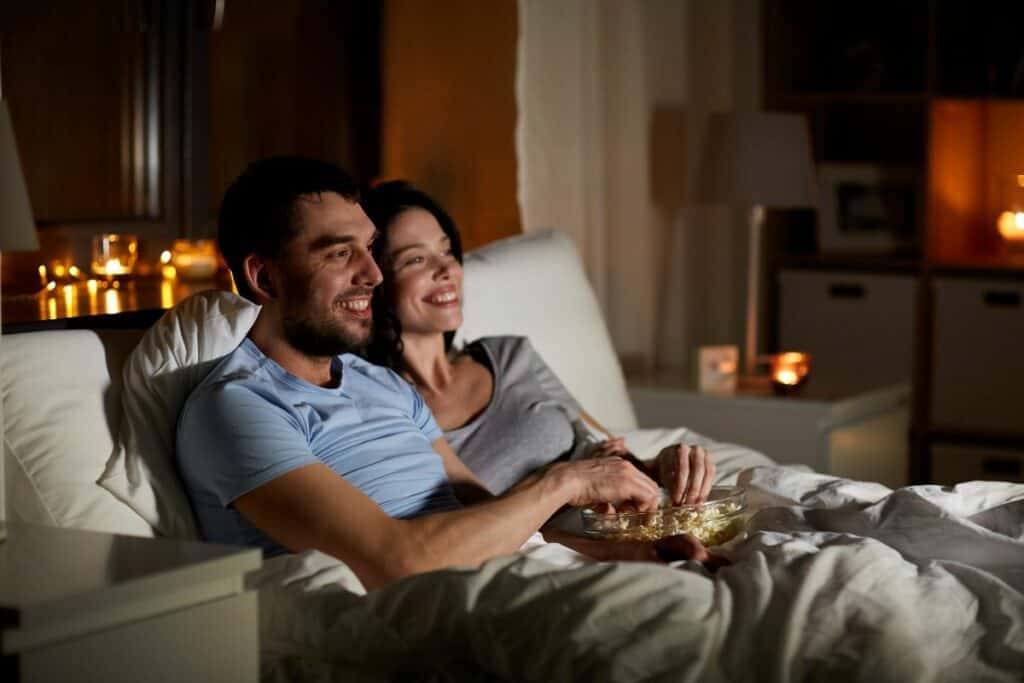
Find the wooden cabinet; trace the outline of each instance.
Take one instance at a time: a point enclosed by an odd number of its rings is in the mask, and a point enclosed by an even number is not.
[[[933,281],[934,313],[932,341],[931,422],[939,430],[975,431],[1019,434],[1024,439],[1024,416],[1020,413],[1024,400],[1024,357],[1021,353],[1020,340],[1024,338],[1024,281],[939,277]]]
[[[978,480],[990,480],[1024,482],[1024,449],[1013,449],[943,444],[937,444],[931,448],[932,464],[932,477],[936,484],[953,485],[960,482]]]
[[[1024,451],[1024,422],[1016,415],[1024,379],[1024,363],[1014,348],[1024,329],[1019,299],[1024,293],[1024,254],[1010,250],[995,229],[1001,211],[1024,210],[1024,166],[1024,54],[1018,28],[1024,21],[1024,3],[911,0],[904,2],[821,3],[810,0],[766,0],[764,34],[765,108],[802,112],[808,115],[817,162],[896,171],[917,178],[912,211],[891,241],[889,250],[857,251],[830,234],[831,254],[820,249],[821,216],[793,212],[768,217],[776,235],[768,240],[770,273],[799,265],[826,283],[838,271],[853,269],[881,276],[898,264],[915,285],[900,295],[893,290],[877,310],[863,304],[855,315],[870,316],[873,334],[884,339],[887,350],[912,348],[913,405],[910,482],[999,473],[1000,464],[984,470],[988,449]],[[796,293],[797,281],[784,279],[768,318],[777,320],[776,341],[783,346],[812,345],[845,355],[840,373],[852,374],[867,367],[853,349],[872,344],[856,337],[856,329],[841,322],[842,312],[857,310],[846,302]],[[973,450],[975,457],[957,459],[950,455]],[[837,187],[822,186],[818,191],[837,196]],[[897,307],[903,312],[899,322],[892,317]],[[800,286],[813,288],[807,275]]]
[[[913,368],[913,336],[916,277],[903,275],[885,275],[848,271],[809,271],[787,270],[780,274],[779,319],[779,348],[809,352],[812,356],[811,375],[813,381],[856,390],[910,381]]]

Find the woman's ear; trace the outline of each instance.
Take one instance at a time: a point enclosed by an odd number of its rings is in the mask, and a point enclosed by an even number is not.
[[[243,266],[246,282],[250,289],[255,293],[269,300],[276,298],[276,291],[267,261],[256,254],[249,254],[243,262]]]

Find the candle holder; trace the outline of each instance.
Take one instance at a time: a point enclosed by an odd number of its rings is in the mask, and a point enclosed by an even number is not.
[[[105,233],[94,237],[92,247],[92,273],[110,278],[130,276],[135,266],[138,256],[138,239],[136,235],[126,234]]]
[[[182,280],[193,281],[208,280],[214,276],[218,267],[218,254],[215,240],[209,239],[191,240],[179,239],[174,241],[170,254],[170,264],[174,267],[175,275]]]
[[[773,390],[777,395],[791,395],[800,391],[807,381],[810,368],[810,355],[802,352],[783,352],[771,356],[770,374]]]

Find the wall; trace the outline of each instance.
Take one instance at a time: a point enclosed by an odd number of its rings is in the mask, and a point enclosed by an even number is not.
[[[521,34],[517,94],[521,113],[517,135],[519,203],[526,231],[551,226],[566,230],[577,242],[609,323],[615,346],[626,363],[639,369],[672,368],[688,373],[696,345],[742,342],[746,255],[745,216],[722,207],[697,207],[687,198],[710,111],[757,107],[760,101],[759,0],[666,2],[655,0],[561,0],[520,0]]]
[[[407,178],[441,201],[459,226],[468,248],[520,232],[519,209],[516,200],[516,163],[514,135],[517,112],[514,91],[518,29],[515,0],[490,0],[484,4],[470,0],[389,0],[382,7],[382,179]]]

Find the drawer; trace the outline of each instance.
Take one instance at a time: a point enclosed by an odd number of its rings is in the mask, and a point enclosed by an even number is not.
[[[951,279],[937,279],[934,283],[934,318],[931,422],[938,427],[1016,433],[1024,433],[1024,414],[1021,410],[1024,388],[1024,282]]]
[[[933,445],[931,449],[932,457],[932,479],[936,484],[951,485],[965,481],[986,480],[1024,482],[1024,451],[955,445]]]
[[[904,275],[881,275],[847,272],[783,271],[780,275],[779,350],[802,350],[812,354],[811,381],[842,390],[853,391],[909,381],[912,376],[916,288],[916,277]]]

